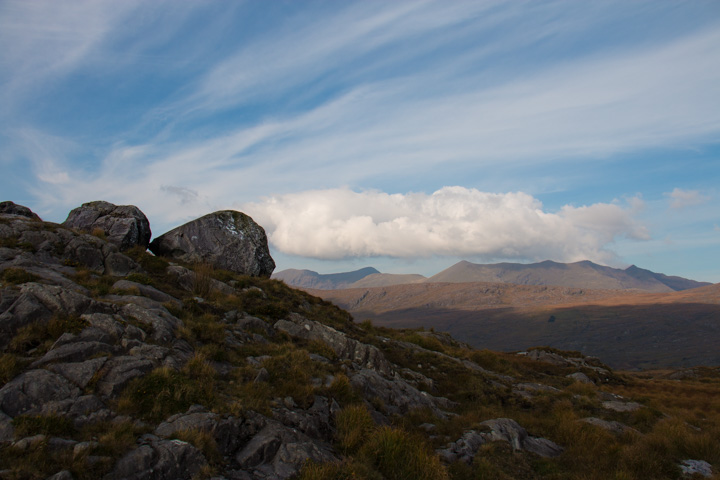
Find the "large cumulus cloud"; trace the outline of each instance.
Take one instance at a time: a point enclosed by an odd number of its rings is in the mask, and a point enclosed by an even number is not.
[[[633,216],[641,201],[635,198],[627,204],[603,203],[577,207],[568,205],[555,212],[545,211],[541,202],[532,196],[521,192],[496,194],[457,186],[443,188],[431,194],[420,193],[390,194],[378,191],[355,192],[349,189],[314,190],[271,197],[257,203],[246,204],[241,207],[264,226],[274,247],[283,253],[320,259],[384,256],[407,258],[425,257],[441,255],[496,259],[577,261],[585,259],[607,263],[615,259],[610,247],[615,239],[621,237],[648,239],[647,230],[637,223]]]

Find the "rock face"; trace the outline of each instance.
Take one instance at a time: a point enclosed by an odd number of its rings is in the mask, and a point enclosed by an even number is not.
[[[88,202],[71,211],[63,225],[69,228],[73,228],[90,233],[99,228],[106,235],[108,241],[118,246],[119,250],[127,250],[137,245],[147,248],[151,237],[151,232],[148,219],[138,207],[130,205],[119,206],[103,201]]]
[[[267,237],[263,228],[253,221],[251,217],[236,211],[226,210],[209,214],[174,229],[153,240],[149,248],[156,255],[169,257],[190,263],[209,263],[213,267],[251,276],[270,277],[275,265],[268,248]]]
[[[0,202],[0,214],[4,214],[13,215],[23,216],[35,220],[41,220],[39,216],[33,212],[28,208],[24,206],[15,204],[14,202],[8,201]]]
[[[490,432],[479,432],[475,430],[466,431],[458,440],[450,444],[444,449],[438,450],[438,454],[447,462],[460,461],[470,464],[481,446],[488,442],[500,441],[509,443],[514,451],[526,450],[543,457],[554,457],[560,455],[564,449],[553,442],[544,438],[533,437],[528,435],[527,431],[514,420],[506,418],[500,418],[482,422],[481,426],[488,428]]]

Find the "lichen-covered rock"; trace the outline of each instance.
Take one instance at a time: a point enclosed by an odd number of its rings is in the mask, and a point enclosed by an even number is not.
[[[136,449],[131,451],[119,460],[112,472],[105,477],[108,480],[121,480],[129,479],[140,480],[173,479],[180,480],[193,478],[207,465],[207,461],[199,450],[189,443],[179,440],[165,440],[153,435],[144,435],[141,440],[142,444]]]
[[[63,225],[69,228],[73,228],[91,233],[99,229],[106,236],[108,241],[116,245],[123,251],[138,245],[146,248],[150,242],[151,232],[148,219],[138,207],[130,205],[119,206],[103,201],[88,202],[71,211]]]
[[[14,417],[21,414],[39,412],[45,404],[53,401],[77,398],[80,394],[80,390],[61,376],[46,370],[37,369],[25,372],[8,383],[0,390],[0,409],[8,415]]]
[[[213,267],[251,276],[270,277],[275,265],[268,248],[267,237],[263,228],[254,222],[252,218],[240,212],[228,210],[209,214],[174,229],[154,239],[149,248],[156,255],[169,257],[190,263],[208,263]]]
[[[587,417],[580,420],[585,423],[596,426],[617,435],[621,435],[627,431],[636,431],[636,430],[620,422],[616,421],[608,421],[594,417]]]
[[[41,221],[40,217],[27,207],[20,205],[16,204],[11,201],[4,201],[0,203],[0,214],[14,215],[26,217],[34,220]]]
[[[480,447],[487,442],[500,441],[509,443],[514,451],[528,451],[543,457],[554,457],[560,455],[565,449],[547,439],[528,435],[527,431],[514,420],[507,418],[499,418],[482,422],[481,426],[485,427],[490,431],[481,431],[471,430],[467,431],[456,441],[449,444],[446,448],[437,450],[437,452],[443,460],[449,463],[459,460],[471,464]]]
[[[364,344],[347,336],[331,327],[322,324],[305,318],[297,314],[290,314],[287,320],[280,320],[274,324],[275,329],[285,331],[293,337],[323,342],[333,349],[340,360],[348,360],[364,368],[373,369],[385,375],[393,375],[392,365],[386,359],[380,350],[371,345]]]
[[[690,459],[686,460],[683,460],[680,465],[680,468],[684,477],[688,478],[690,477],[694,478],[698,475],[707,478],[711,478],[713,475],[712,465],[706,461],[702,460],[695,460]]]
[[[284,479],[297,475],[304,464],[309,460],[315,462],[334,462],[339,460],[332,452],[330,446],[312,440],[304,434],[274,421],[269,421],[265,427],[253,437],[251,441],[235,456],[235,460],[243,470],[253,473],[251,478],[274,479]]]

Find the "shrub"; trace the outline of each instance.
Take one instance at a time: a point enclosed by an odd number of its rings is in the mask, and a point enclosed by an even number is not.
[[[126,280],[145,285],[153,286],[153,280],[147,275],[140,273],[133,272],[126,276]]]
[[[374,431],[362,448],[360,453],[367,461],[372,466],[385,477],[400,480],[444,480],[450,477],[437,456],[433,454],[420,438],[409,434],[402,430],[384,426]]]
[[[164,367],[159,368],[144,376],[135,379],[125,388],[118,401],[118,409],[124,413],[137,415],[150,421],[157,422],[162,421],[170,415],[186,411],[192,404],[212,405],[214,398],[214,370],[212,376],[208,377],[209,370],[202,365],[202,360],[195,358],[180,372]]]
[[[174,436],[178,439],[189,443],[201,451],[210,464],[217,465],[222,461],[222,457],[219,452],[217,443],[212,435],[208,432],[197,429],[186,429],[175,432]]]
[[[21,268],[10,267],[5,269],[2,273],[2,279],[6,282],[12,284],[21,284],[29,282],[33,282],[39,279],[37,276]]]
[[[347,406],[335,415],[336,435],[336,440],[339,447],[345,454],[354,453],[365,443],[375,427],[372,417],[364,405],[360,404]]]
[[[213,276],[214,268],[208,263],[204,262],[195,265],[193,269],[195,274],[193,281],[193,293],[201,297],[209,297],[213,289]]]
[[[8,353],[0,355],[0,387],[11,380],[22,371],[22,366],[15,354]]]
[[[153,255],[144,248],[140,246],[136,246],[124,252],[128,256],[134,260],[146,271],[151,274],[156,275],[163,274],[169,265],[169,262],[163,258]]]
[[[16,438],[21,438],[40,434],[66,437],[71,436],[75,431],[72,423],[68,418],[60,416],[56,414],[48,415],[21,415],[16,417],[12,420]]]
[[[361,402],[362,400],[361,396],[356,392],[347,376],[343,373],[339,373],[335,377],[330,386],[326,388],[324,395],[325,394],[335,399],[339,404],[343,406]]]

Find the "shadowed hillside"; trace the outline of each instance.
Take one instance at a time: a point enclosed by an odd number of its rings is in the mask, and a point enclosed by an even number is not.
[[[539,344],[580,351],[588,355],[595,355],[617,368],[645,368],[702,365],[720,365],[720,354],[715,346],[720,344],[720,284],[665,294],[654,294],[607,290],[595,290],[485,283],[407,285],[379,288],[313,292],[351,311],[357,319],[371,319],[378,324],[399,328],[426,327],[449,332],[455,337],[476,347],[508,351],[522,350]]]

